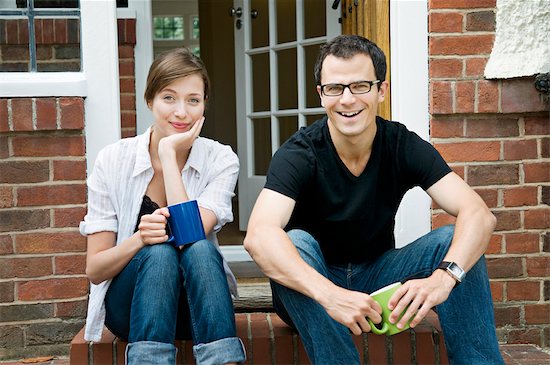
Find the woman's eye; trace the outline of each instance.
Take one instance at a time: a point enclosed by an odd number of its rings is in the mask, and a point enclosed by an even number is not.
[[[170,95],[167,95],[163,97],[164,100],[168,100],[170,101],[175,99]]]
[[[194,104],[200,103],[200,100],[195,98],[191,98],[193,99],[190,99],[190,101],[193,105]]]

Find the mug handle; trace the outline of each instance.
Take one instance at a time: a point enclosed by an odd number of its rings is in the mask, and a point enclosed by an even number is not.
[[[379,335],[385,334],[389,329],[389,327],[388,323],[384,322],[381,323],[383,323],[382,328],[379,329],[368,317],[367,320],[368,321],[370,326],[371,326],[371,331],[376,334]]]

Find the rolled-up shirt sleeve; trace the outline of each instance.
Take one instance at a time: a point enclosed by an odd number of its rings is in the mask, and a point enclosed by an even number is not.
[[[239,169],[239,162],[238,158],[229,147],[224,145],[223,152],[218,155],[215,160],[215,165],[210,169],[209,173],[208,182],[205,188],[197,198],[198,205],[204,208],[211,210],[217,217],[217,223],[214,228],[214,232],[218,232],[223,225],[233,220],[232,205],[232,198],[234,195],[235,186],[237,181]]]
[[[108,173],[105,169],[107,164],[104,151],[101,151],[98,155],[92,173],[87,179],[88,197],[88,211],[82,222],[80,222],[79,229],[82,236],[104,231],[108,231],[117,232],[118,228],[118,223],[115,209],[110,194],[107,183]]]

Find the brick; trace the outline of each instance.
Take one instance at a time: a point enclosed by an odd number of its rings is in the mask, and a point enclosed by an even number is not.
[[[53,44],[54,42],[54,24],[53,19],[43,19],[43,43],[46,44]]]
[[[5,132],[9,131],[8,109],[8,99],[6,99],[0,98],[0,132]]]
[[[4,209],[0,211],[0,232],[23,231],[44,228],[48,227],[50,223],[50,219],[49,210],[45,209],[19,210],[10,210]]]
[[[449,114],[453,113],[452,104],[452,97],[451,82],[441,82],[433,81],[431,84],[431,93],[430,112],[433,114]]]
[[[524,163],[525,183],[534,182],[550,182],[550,162],[543,162],[541,163]]]
[[[460,81],[456,83],[456,91],[455,98],[456,96],[455,105],[455,109],[457,113],[470,113],[474,112],[475,102],[475,84],[470,81]]]
[[[52,262],[51,257],[30,257],[28,258],[6,258],[4,259],[0,258],[0,279],[13,278],[31,278],[50,275],[53,273]]]
[[[428,18],[429,24],[429,32],[446,33],[458,33],[462,32],[463,28],[463,14],[456,12],[445,12],[443,13],[431,13]]]
[[[53,162],[54,180],[86,180],[86,164],[84,160],[54,160]]]
[[[54,40],[55,44],[63,44],[67,43],[67,20],[65,19],[55,19],[54,22]]]
[[[537,158],[537,139],[523,139],[525,140],[513,141],[504,141],[504,160],[516,160],[533,159]]]
[[[505,237],[506,237],[506,253],[535,253],[540,251],[539,244],[539,233],[534,233],[522,232],[520,233],[507,233]]]
[[[474,1],[470,0],[429,0],[429,9],[462,9],[485,8],[496,8],[496,0],[478,0]]]
[[[504,284],[505,283],[501,282],[490,281],[490,285],[492,296],[493,301],[500,302],[502,302],[504,297],[503,292],[504,294]]]
[[[9,137],[1,136],[0,134],[0,158],[3,159],[9,157],[10,155],[9,149],[10,139],[7,138]]]
[[[482,57],[480,58],[469,58],[465,59],[465,76],[470,77],[475,76],[480,77],[484,75],[484,71],[489,58],[485,57]],[[480,82],[484,82],[481,79]]]
[[[463,136],[464,120],[463,118],[442,118],[432,117],[430,121],[430,134],[431,138],[444,138],[461,137]]]
[[[473,186],[512,184],[519,184],[519,166],[516,164],[500,164],[498,165],[490,165],[468,166],[468,183]]]
[[[502,81],[501,100],[502,113],[516,113],[542,111],[546,111],[548,107],[534,87],[534,80],[532,76],[524,78]]]
[[[539,203],[543,204],[550,205],[550,186],[542,186],[541,202]],[[1,199],[1,188],[0,190],[0,201]]]
[[[504,206],[510,207],[523,206],[533,206],[538,204],[538,188],[535,186],[524,186],[522,187],[505,189],[503,194],[504,202]]]
[[[49,61],[53,59],[53,50],[51,46],[47,46],[39,45],[37,47],[37,59],[38,63],[37,64],[38,66],[44,62],[39,62],[42,61]]]
[[[476,193],[483,199],[485,203],[488,207],[493,208],[497,206],[498,200],[498,191],[495,189],[485,189],[481,188],[481,189],[477,188],[479,189],[475,189]]]
[[[84,102],[82,98],[70,98],[64,97],[59,99],[61,119],[60,120],[62,129],[84,129]]]
[[[12,138],[13,152],[14,157],[28,157],[71,156],[84,156],[84,140],[83,136],[59,136],[55,137],[35,136],[17,136]]]
[[[133,59],[131,60],[123,60],[119,61],[119,71],[120,77],[134,77],[135,75],[135,65]]]
[[[0,306],[0,316],[3,322],[27,321],[41,319],[48,319],[52,318],[53,314],[53,304],[49,303],[50,304],[28,304],[8,306]]]
[[[19,234],[15,236],[15,245],[16,253],[23,254],[40,254],[76,252],[86,252],[86,238],[76,231],[74,232],[40,233],[33,233]]]
[[[494,310],[495,314],[495,321],[496,327],[501,327],[507,325],[520,325],[520,307],[516,306],[495,306]]]
[[[530,277],[546,277],[550,276],[550,256],[540,256],[538,257],[527,257],[527,272]]]
[[[71,255],[69,256],[59,256],[55,257],[55,275],[85,275],[86,259],[86,255]]]
[[[121,113],[121,127],[124,128],[135,128],[136,126],[136,117],[135,112],[132,112],[124,111],[122,112]]]
[[[497,234],[493,234],[490,239],[488,246],[485,252],[485,254],[496,254],[501,253],[503,252],[502,247],[502,235]]]
[[[18,326],[12,326],[8,325],[6,326],[0,326],[0,348],[4,349],[15,348],[22,348],[24,345],[24,339],[23,328]]]
[[[519,127],[517,119],[504,118],[500,119],[466,119],[466,137],[487,137],[491,138],[504,137],[514,137],[519,136]]]
[[[28,62],[29,58],[30,58],[29,54],[29,50],[27,45],[22,45],[20,46],[16,45],[12,45],[8,47],[2,47],[2,57],[4,61],[17,61]]]
[[[0,238],[0,255],[4,255],[11,254],[14,252],[13,247],[13,241],[10,235],[1,235]]]
[[[16,184],[25,183],[32,183],[48,181],[49,179],[49,165],[48,161],[0,161],[0,170],[2,173],[0,176],[0,183]]]
[[[118,47],[119,59],[134,59],[134,47],[127,45],[119,45]]]
[[[492,142],[472,142],[450,143],[441,143],[435,144],[435,148],[440,152],[446,161],[450,163],[455,162],[489,161],[498,161],[500,154],[500,142],[496,141]]]
[[[498,83],[493,81],[482,81],[484,80],[478,82],[478,89],[477,112],[480,113],[494,113],[498,112],[498,104],[499,98]]]
[[[83,318],[86,316],[87,308],[87,300],[80,300],[79,301],[61,302],[55,303],[55,317],[62,318]]]
[[[456,222],[456,218],[450,215],[445,213],[440,213],[442,214],[436,214],[432,216],[432,229],[435,229],[449,224],[453,224]]]
[[[550,137],[546,137],[548,138],[541,138],[541,142],[540,155],[542,158],[550,158]]]
[[[86,213],[86,207],[72,207],[68,208],[59,208],[53,209],[54,221],[53,227],[78,227],[81,220],[82,221]]]
[[[521,258],[517,257],[504,257],[500,258],[487,258],[487,267],[490,279],[505,278],[518,278],[523,276],[523,270],[522,265]]]
[[[55,58],[59,60],[79,60],[80,56],[80,49],[79,45],[56,45],[58,46],[54,46],[55,54]]]
[[[495,31],[496,24],[495,17],[495,12],[492,10],[488,11],[484,11],[474,12],[466,14],[466,31],[470,32],[473,31]]]
[[[81,321],[71,322],[36,323],[28,326],[25,331],[26,337],[26,342],[27,346],[50,344],[69,343],[74,335],[79,331],[83,324],[82,319]]]
[[[86,202],[86,184],[68,184],[66,185],[34,186],[35,187],[19,187],[17,190],[17,198],[18,206],[30,206],[53,205],[78,204],[82,204]]]
[[[550,208],[545,209],[532,209],[525,211],[524,220],[524,224],[526,229],[548,229],[550,226]]]
[[[80,23],[79,19],[67,19],[67,43],[71,43],[78,44],[80,43]]]
[[[37,98],[35,102],[36,108],[36,125],[38,130],[55,130],[57,127],[57,113],[56,98]]]
[[[5,22],[6,36],[6,44],[20,44],[19,39],[19,25],[17,20],[6,20]],[[25,28],[26,27],[21,27],[21,29]]]
[[[524,117],[525,133],[527,135],[550,135],[550,123],[548,115],[538,117]]]
[[[132,94],[130,95],[121,94],[120,97],[121,106],[121,110],[131,110],[129,111],[135,110],[136,106],[135,101],[135,95]]]
[[[521,222],[520,211],[516,210],[501,210],[499,211],[493,211],[493,213],[497,219],[497,223],[494,231],[501,231],[516,230],[521,228]]]
[[[546,301],[550,301],[550,282],[549,280],[545,280],[544,282],[543,295],[543,300]]]
[[[28,98],[13,98],[12,101],[12,111],[13,131],[33,131],[33,122],[32,118],[33,114],[32,107],[32,99]]]
[[[550,304],[530,304],[525,306],[525,318],[526,324],[548,324],[550,316]]]
[[[507,282],[507,301],[538,301],[540,298],[540,281],[527,281],[523,280],[521,281],[513,281]]]
[[[13,302],[14,300],[14,282],[0,282],[0,303],[4,303]]]
[[[272,351],[268,324],[266,318],[266,313],[250,313],[250,326],[252,334],[252,358],[249,360],[253,363],[265,364],[271,362],[271,355]]]
[[[540,347],[541,346],[542,330],[535,328],[531,328],[527,329],[513,330],[508,331],[507,344],[532,344],[536,345]]]
[[[542,235],[543,247],[543,252],[550,253],[550,233],[548,232],[547,232]]]
[[[23,301],[53,299],[60,299],[80,297],[86,295],[88,291],[88,280],[85,278],[54,278],[56,279],[36,280],[17,283],[18,291],[17,289],[18,299]]]
[[[135,95],[135,79],[133,78],[126,78],[122,79],[121,77],[119,85],[121,94],[122,93],[134,93]]]
[[[494,39],[494,35],[482,34],[484,35],[471,35],[449,36],[429,36],[429,54],[433,56],[436,55],[490,55],[492,48]]]
[[[7,208],[12,207],[14,206],[13,195],[13,188],[8,186],[4,187],[0,187],[0,208]]]
[[[279,316],[272,314],[268,314],[271,320],[272,325],[273,329],[275,349],[275,364],[289,364],[293,363],[293,353],[287,349],[293,349],[292,337],[294,333],[291,328],[286,325]]]

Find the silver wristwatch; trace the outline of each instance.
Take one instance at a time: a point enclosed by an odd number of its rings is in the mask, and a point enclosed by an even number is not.
[[[465,276],[466,275],[464,271],[459,265],[454,262],[450,262],[444,261],[437,267],[437,269],[441,269],[446,271],[449,275],[455,279],[457,285],[462,282]]]

